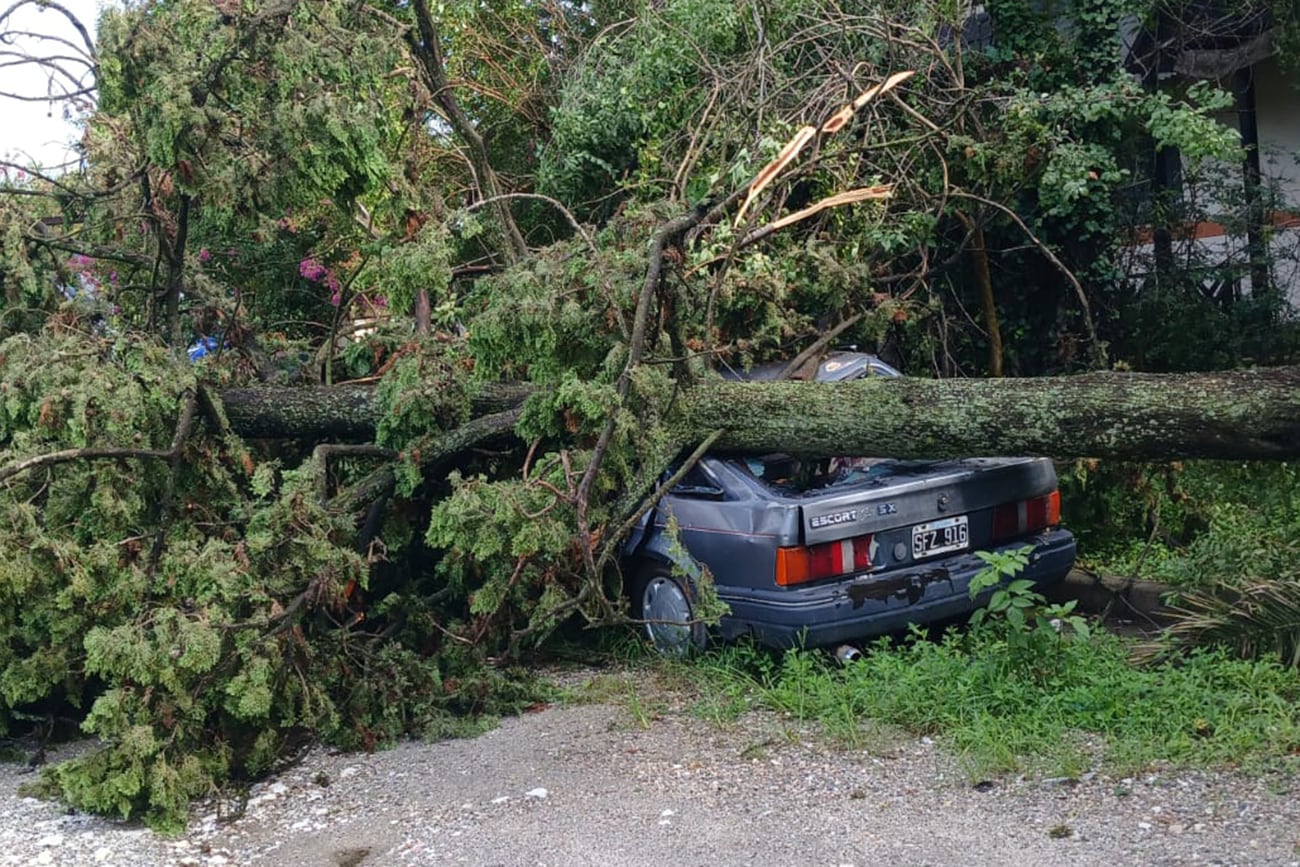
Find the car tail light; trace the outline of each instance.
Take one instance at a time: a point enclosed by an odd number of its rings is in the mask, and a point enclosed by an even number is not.
[[[788,586],[871,569],[873,540],[871,535],[862,535],[854,538],[808,546],[783,547],[777,549],[776,572],[776,583],[780,586]]]
[[[1041,530],[1060,523],[1060,498],[1059,491],[1052,491],[1050,494],[1022,501],[1002,504],[995,507],[993,514],[993,528],[992,533],[994,541],[1001,541]]]

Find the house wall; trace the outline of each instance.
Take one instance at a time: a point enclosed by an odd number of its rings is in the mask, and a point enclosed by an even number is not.
[[[1284,196],[1293,212],[1300,211],[1300,165],[1296,162],[1300,153],[1300,87],[1294,76],[1284,73],[1276,57],[1272,57],[1254,66],[1257,107],[1257,122],[1261,147],[1261,168],[1263,175],[1280,179]]]
[[[1270,248],[1274,261],[1273,279],[1287,290],[1293,309],[1300,313],[1300,161],[1300,82],[1283,71],[1277,57],[1270,57],[1254,66],[1256,93],[1256,120],[1260,143],[1261,175],[1279,185],[1281,212],[1274,216],[1275,230],[1271,235]],[[1244,257],[1244,249],[1233,253]]]
[[[1269,247],[1274,265],[1272,276],[1277,285],[1284,287],[1296,315],[1300,315],[1300,89],[1294,75],[1283,71],[1276,57],[1270,57],[1254,65],[1256,122],[1260,146],[1261,175],[1265,184],[1276,186],[1281,198],[1278,209],[1270,215]],[[1249,259],[1245,236],[1227,231],[1223,225],[1214,221],[1214,214],[1226,212],[1227,208],[1216,208],[1213,201],[1201,200],[1201,205],[1209,219],[1188,228],[1188,235],[1181,242],[1199,244],[1199,257],[1212,262],[1237,264],[1240,276],[1236,290],[1247,295],[1251,289],[1247,264]],[[1134,248],[1135,262],[1153,267],[1153,256],[1149,244]],[[1243,173],[1239,164],[1214,167],[1226,178],[1238,183]],[[1219,114],[1218,121],[1234,129],[1239,129],[1239,114],[1231,109]],[[1220,87],[1231,90],[1232,81],[1220,81]]]
[[[1260,165],[1263,182],[1278,193],[1278,199],[1270,203],[1268,242],[1273,265],[1272,281],[1287,292],[1295,316],[1300,319],[1300,73],[1284,70],[1276,57],[1268,57],[1251,66],[1255,89],[1255,118],[1260,147]],[[1244,181],[1241,163],[1224,164],[1212,161],[1199,169],[1200,183],[1193,180],[1190,166],[1183,164],[1183,196],[1190,223],[1175,230],[1174,257],[1193,273],[1204,266],[1204,286],[1208,296],[1224,292],[1247,295],[1251,290],[1248,244],[1241,224],[1240,197]],[[1149,231],[1139,231],[1140,241],[1127,248],[1122,262],[1129,285],[1139,285],[1156,270]],[[1142,22],[1132,18],[1122,27],[1121,36],[1127,58],[1142,38]],[[1239,114],[1231,108],[1218,115],[1217,120],[1234,131],[1240,128]],[[1167,73],[1161,77],[1161,86],[1179,87],[1188,81]],[[1222,89],[1232,91],[1232,78],[1218,82]]]

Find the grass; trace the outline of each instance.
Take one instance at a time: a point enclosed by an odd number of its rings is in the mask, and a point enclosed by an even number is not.
[[[658,716],[688,708],[717,727],[747,726],[753,710],[777,713],[779,730],[798,740],[810,731],[836,745],[884,756],[917,736],[930,736],[959,758],[973,781],[1015,771],[1033,776],[1077,778],[1092,770],[1125,776],[1160,767],[1237,768],[1252,772],[1300,769],[1300,673],[1270,661],[1241,660],[1219,650],[1197,650],[1152,663],[1133,662],[1134,642],[1098,629],[1087,637],[1030,629],[1014,642],[1008,622],[1003,620],[930,639],[919,630],[904,639],[876,641],[857,662],[841,667],[822,652],[775,652],[747,644],[726,645],[686,660],[659,660],[634,633],[614,630],[595,653],[587,646],[584,661],[605,666],[605,673],[561,698],[568,702],[607,701],[627,706],[631,725],[646,726]]]
[[[1176,661],[1138,667],[1129,660],[1130,643],[1100,631],[1087,640],[1063,638],[1049,657],[1028,659],[997,638],[995,630],[974,630],[931,641],[916,635],[899,644],[877,643],[858,661],[841,668],[819,653],[794,651],[781,655],[748,646],[723,647],[689,663],[678,663],[698,693],[697,712],[721,725],[734,723],[753,707],[779,712],[794,725],[813,725],[834,741],[855,749],[894,743],[898,731],[934,737],[960,757],[973,780],[1013,771],[1052,777],[1076,777],[1098,768],[1125,776],[1155,766],[1240,767],[1251,771],[1291,767],[1300,751],[1300,675],[1275,664],[1234,659],[1221,652],[1196,651]]]

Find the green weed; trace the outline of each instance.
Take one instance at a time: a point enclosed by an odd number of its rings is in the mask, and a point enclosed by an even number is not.
[[[861,659],[841,668],[819,653],[792,650],[776,661],[764,651],[742,647],[709,654],[697,663],[697,686],[709,707],[768,707],[799,723],[816,723],[826,735],[848,746],[859,747],[874,733],[873,726],[893,726],[938,738],[960,758],[972,780],[1010,771],[1073,777],[1097,767],[1128,775],[1158,763],[1173,766],[1262,768],[1284,765],[1300,750],[1300,677],[1276,664],[1235,659],[1219,651],[1196,651],[1179,660],[1139,668],[1130,661],[1130,643],[1104,632],[1060,642],[1056,663],[1047,671],[1024,664],[1022,655],[995,630],[983,625],[965,633],[951,632],[934,642],[917,632],[898,645],[884,639],[871,646]]]

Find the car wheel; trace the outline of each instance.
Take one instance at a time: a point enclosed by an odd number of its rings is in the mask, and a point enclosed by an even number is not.
[[[673,575],[670,569],[662,565],[654,564],[642,570],[633,588],[632,608],[634,617],[644,622],[645,634],[657,650],[664,655],[681,656],[695,650],[703,649],[707,640],[707,631],[704,623],[694,622],[693,594],[683,580]]]

